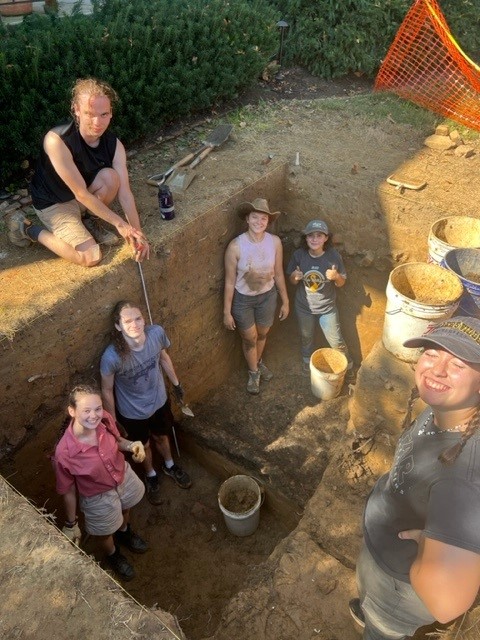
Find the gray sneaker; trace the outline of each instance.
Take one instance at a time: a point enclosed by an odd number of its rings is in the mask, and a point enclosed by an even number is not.
[[[93,237],[97,243],[106,246],[114,246],[120,243],[121,238],[103,227],[98,218],[94,216],[86,215],[82,220],[82,222],[85,227]]]
[[[270,381],[274,376],[274,375],[267,367],[263,362],[261,359],[258,363],[258,370],[260,373],[260,378],[265,381]]]
[[[255,372],[249,371],[248,373],[247,392],[251,394],[255,395],[259,394],[260,388],[259,389],[260,377],[260,370]]]
[[[16,246],[24,248],[32,244],[32,240],[26,235],[26,227],[30,226],[31,222],[26,218],[22,212],[17,210],[11,213],[6,214],[3,219],[8,229],[8,238],[10,242]]]

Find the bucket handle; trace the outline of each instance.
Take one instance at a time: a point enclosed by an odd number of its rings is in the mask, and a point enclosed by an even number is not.
[[[260,506],[262,506],[264,502],[266,495],[266,491],[264,483],[256,477],[251,475],[248,477],[250,477],[256,482],[259,487],[261,498]]]
[[[400,308],[395,310],[389,311],[385,311],[386,315],[395,315],[401,312],[403,310]]]

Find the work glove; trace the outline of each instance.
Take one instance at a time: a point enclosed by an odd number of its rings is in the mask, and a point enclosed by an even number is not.
[[[81,530],[76,522],[72,527],[66,525],[62,528],[62,532],[69,540],[75,544],[79,544],[81,537]]]
[[[173,386],[173,389],[176,400],[180,403],[182,403],[184,398],[184,391],[182,386],[179,382],[178,384]]]
[[[143,462],[145,458],[145,451],[143,443],[140,441],[134,441],[129,445],[129,450],[132,454],[132,458],[134,462],[139,463]]]

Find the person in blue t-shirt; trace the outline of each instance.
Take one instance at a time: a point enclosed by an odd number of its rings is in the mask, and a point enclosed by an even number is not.
[[[337,349],[346,355],[348,362],[348,370],[352,369],[353,363],[342,335],[336,301],[336,289],[345,285],[346,273],[342,258],[338,251],[330,246],[331,238],[327,224],[321,220],[311,220],[302,232],[304,236],[304,245],[294,252],[287,267],[287,273],[291,283],[297,287],[295,299],[295,309],[301,338],[302,364],[304,373],[310,375],[309,362],[314,349],[315,326],[318,322],[330,347]]]

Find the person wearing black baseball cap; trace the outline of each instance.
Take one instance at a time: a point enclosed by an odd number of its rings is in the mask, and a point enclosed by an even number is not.
[[[391,471],[377,481],[367,501],[364,516],[364,543],[357,565],[358,599],[350,601],[350,610],[356,621],[364,625],[364,640],[401,639],[414,635],[417,628],[435,621],[446,623],[466,612],[476,599],[480,584],[480,318],[458,316],[442,322],[421,335],[407,340],[404,346],[423,349],[415,370],[416,389],[412,392],[402,434],[399,438]],[[411,424],[410,416],[413,403],[419,396],[428,406]]]

